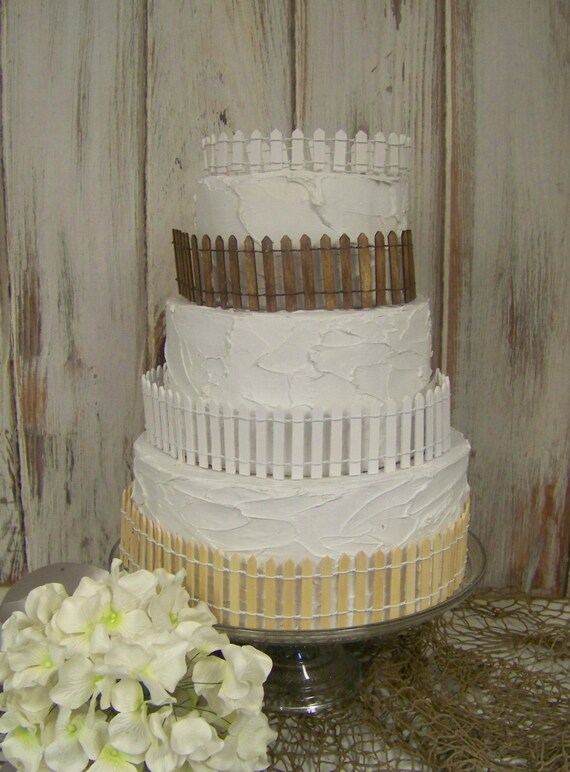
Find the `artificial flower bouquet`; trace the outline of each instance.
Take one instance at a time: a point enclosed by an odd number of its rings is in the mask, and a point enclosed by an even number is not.
[[[162,569],[126,573],[115,559],[108,575],[97,582],[85,576],[71,596],[61,584],[47,584],[31,591],[26,600],[25,612],[15,611],[2,627],[0,651],[0,745],[6,759],[18,769],[78,772],[89,767],[92,772],[125,772],[146,768],[154,772],[177,770],[248,772],[267,768],[267,745],[276,737],[262,711],[263,685],[271,669],[271,658],[253,647],[235,645],[214,627],[215,619],[203,602],[191,608],[181,572],[173,576]]]

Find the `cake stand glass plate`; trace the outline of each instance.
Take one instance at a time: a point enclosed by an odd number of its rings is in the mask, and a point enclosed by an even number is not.
[[[287,631],[217,626],[220,631],[225,632],[234,643],[254,645],[268,654],[273,659],[273,668],[265,687],[265,710],[270,712],[315,714],[342,707],[357,696],[361,673],[360,657],[349,647],[354,644],[396,634],[433,619],[457,605],[471,594],[481,580],[486,562],[482,545],[473,534],[469,534],[466,568],[462,584],[451,597],[425,610],[392,620],[355,627],[326,630]]]

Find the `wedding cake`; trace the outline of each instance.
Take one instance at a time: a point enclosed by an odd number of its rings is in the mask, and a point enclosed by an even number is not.
[[[398,134],[348,137],[341,131],[329,139],[321,130],[306,138],[299,130],[286,139],[276,130],[267,138],[258,134],[211,137],[204,141],[205,174],[198,186],[194,235],[173,231],[179,293],[166,307],[166,363],[142,376],[146,429],[134,445],[134,481],[122,500],[121,557],[127,567],[185,569],[190,594],[207,602],[222,625],[270,629],[329,629],[370,624],[424,610],[448,597],[462,582],[466,558],[469,499],[467,440],[450,426],[449,378],[431,368],[432,343],[428,300],[416,295],[413,248],[408,222],[409,139]]]

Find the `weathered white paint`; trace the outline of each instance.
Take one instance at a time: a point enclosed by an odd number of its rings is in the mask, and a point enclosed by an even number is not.
[[[170,0],[159,0],[149,5],[148,32],[148,99],[147,196],[148,302],[151,365],[159,358],[164,333],[162,319],[165,301],[176,290],[172,240],[172,228],[192,231],[194,219],[194,197],[198,179],[203,174],[202,138],[208,134],[242,130],[247,133],[261,127],[267,132],[276,127],[290,132],[292,111],[291,54],[291,3],[270,0],[184,0],[175,4]]]
[[[142,420],[137,388],[145,332],[144,315],[143,141],[144,137],[144,6],[138,3],[51,1],[2,4],[2,129],[7,250],[3,272],[9,277],[15,414],[19,468],[18,491],[23,512],[28,566],[32,568],[59,559],[103,562],[118,533],[117,511],[121,490],[127,479],[131,442]]]
[[[442,208],[444,176],[444,4],[440,1],[404,3],[379,0],[299,0],[296,4],[295,32],[296,50],[296,122],[308,132],[320,127],[330,134],[342,127],[352,137],[359,129],[371,134],[379,130],[402,133],[412,137],[413,148],[410,221],[412,225],[418,291],[430,297],[434,322],[434,362],[439,365],[443,234]]]
[[[10,304],[10,278],[8,273],[4,205],[4,197],[0,195],[0,582],[17,579],[25,569],[24,530],[22,526],[19,478],[19,465],[15,416],[15,405],[13,383]]]
[[[563,590],[570,532],[570,503],[568,495],[568,461],[570,454],[570,305],[570,262],[567,257],[570,240],[570,92],[569,7],[563,3],[510,0],[449,3],[451,94],[451,161],[450,170],[447,358],[455,395],[455,425],[466,432],[472,443],[473,528],[480,534],[488,550],[488,583],[508,584],[549,594]]]
[[[567,6],[552,0],[436,0],[432,3],[391,0],[161,0],[117,3],[111,0],[20,0],[1,5],[3,195],[6,207],[0,244],[1,309],[0,314],[0,552],[0,580],[54,559],[104,561],[118,530],[119,491],[130,476],[131,441],[142,426],[139,375],[159,357],[164,301],[175,289],[171,228],[192,229],[194,188],[201,171],[200,137],[211,132],[261,129],[347,131],[391,129],[413,135],[415,149],[412,217],[419,289],[434,300],[435,364],[440,363],[440,322],[446,310],[445,346],[456,400],[454,422],[473,439],[474,525],[490,552],[489,580],[552,592],[563,589],[570,517],[565,507],[568,449],[568,191],[569,67]],[[505,406],[501,415],[488,408],[499,401]]]

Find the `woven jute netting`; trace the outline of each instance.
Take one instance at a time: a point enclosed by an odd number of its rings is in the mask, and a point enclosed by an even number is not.
[[[348,707],[314,716],[270,715],[271,722],[279,736],[271,748],[271,770],[278,772],[352,772],[372,770],[415,770],[445,772],[500,770],[570,770],[570,600],[545,600],[510,594],[480,593],[440,618],[393,637],[359,645],[354,649],[363,662],[364,675],[358,698]]]

